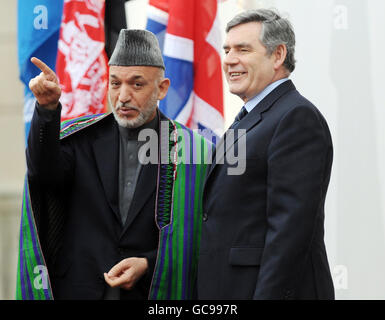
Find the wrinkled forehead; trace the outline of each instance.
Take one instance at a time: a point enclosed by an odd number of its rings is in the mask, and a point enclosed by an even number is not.
[[[259,42],[261,32],[262,28],[262,24],[259,22],[248,22],[246,23],[240,24],[232,28],[227,32],[223,47],[233,47],[243,45],[251,45]]]
[[[112,65],[114,66],[110,66],[109,73],[110,78],[117,78],[121,79],[138,78],[140,77],[149,80],[156,78],[160,76],[162,72],[162,69],[157,67],[149,66],[118,66]]]

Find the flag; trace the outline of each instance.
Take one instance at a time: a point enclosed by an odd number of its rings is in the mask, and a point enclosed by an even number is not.
[[[25,84],[24,103],[25,136],[27,139],[35,104],[35,99],[28,86],[30,80],[39,74],[40,70],[29,61],[31,57],[36,56],[46,63],[50,68],[59,74],[60,83],[64,87],[62,100],[63,104],[63,119],[79,116],[83,114],[98,113],[105,111],[103,100],[107,86],[106,57],[104,51],[100,48],[105,47],[107,54],[111,53],[121,28],[126,28],[124,4],[127,0],[106,0],[105,19],[106,23],[104,36],[103,7],[104,1],[89,0],[85,1],[57,0],[18,0],[18,59],[20,75],[20,80]],[[79,63],[80,59],[87,60],[84,64]],[[60,53],[58,53],[60,36]],[[91,46],[95,50],[90,53]],[[83,106],[82,102],[89,98]],[[79,99],[78,103],[73,99]],[[76,63],[73,58],[77,59]]]
[[[157,36],[162,49],[166,70],[165,76],[170,79],[171,83],[167,96],[158,104],[161,111],[171,118],[193,129],[209,129],[218,137],[223,134],[224,124],[222,71],[220,55],[221,37],[217,6],[217,0],[149,0],[148,18],[146,28]]]
[[[18,61],[20,73],[20,80],[25,84],[24,95],[24,112],[25,132],[27,138],[35,104],[35,99],[28,85],[30,80],[39,74],[41,71],[30,62],[30,58],[34,56],[38,57],[46,63],[51,69],[55,70],[57,54],[57,46],[63,7],[63,0],[18,0],[18,8],[17,12],[18,18]]]
[[[64,5],[58,47],[58,51],[56,71],[62,91],[61,99],[62,109],[61,119],[65,120],[85,115],[102,113],[106,111],[106,107],[105,103],[107,90],[107,57],[105,51],[104,16],[105,1],[83,0],[85,1],[71,0],[65,0]]]

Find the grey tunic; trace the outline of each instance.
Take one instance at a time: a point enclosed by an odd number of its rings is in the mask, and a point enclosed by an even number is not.
[[[158,114],[154,119],[148,123],[138,128],[130,129],[119,126],[120,137],[119,166],[119,208],[123,226],[127,218],[134,194],[137,181],[140,171],[141,166],[138,159],[139,149],[144,142],[138,142],[138,135],[141,129],[152,129],[157,130],[158,126]]]

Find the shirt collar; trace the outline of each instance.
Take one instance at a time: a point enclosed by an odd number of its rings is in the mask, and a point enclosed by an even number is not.
[[[246,102],[245,107],[248,112],[251,112],[255,106],[256,106],[270,93],[281,84],[290,79],[288,78],[283,78],[285,79],[281,79],[274,82],[269,85],[258,94],[248,101]]]

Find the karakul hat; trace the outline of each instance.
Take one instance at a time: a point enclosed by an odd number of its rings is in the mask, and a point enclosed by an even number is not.
[[[165,69],[165,67],[157,38],[152,32],[146,30],[132,29],[121,29],[115,48],[108,64],[118,66],[151,66]]]

